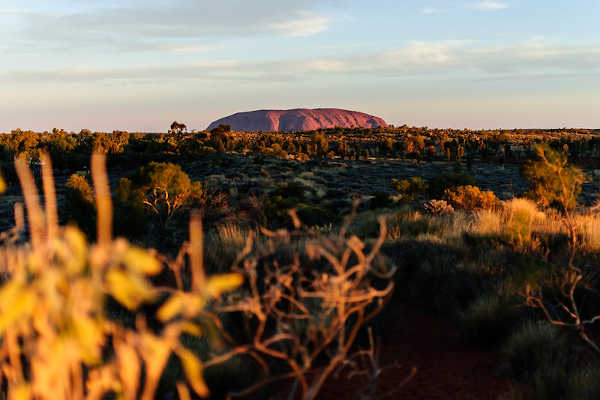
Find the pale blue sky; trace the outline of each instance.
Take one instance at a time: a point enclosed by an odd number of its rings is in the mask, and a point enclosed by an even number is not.
[[[17,128],[43,130],[58,127],[73,130],[84,128],[100,130],[161,131],[174,119],[186,122],[192,128],[203,129],[213,120],[235,112],[266,108],[335,107],[364,111],[385,118],[389,123],[451,128],[576,127],[600,127],[600,0],[417,1],[287,0],[102,0],[1,0],[0,5],[0,89],[0,132]]]

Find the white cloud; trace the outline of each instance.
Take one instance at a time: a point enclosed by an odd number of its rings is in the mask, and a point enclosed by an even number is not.
[[[510,4],[505,2],[489,1],[480,1],[482,2],[475,3],[471,6],[473,7],[481,10],[492,11],[506,9],[510,7]]]
[[[423,15],[424,14],[428,14],[426,15],[435,14],[445,13],[447,11],[445,10],[436,8],[428,7],[427,7],[422,10]]]
[[[314,59],[288,59],[268,62],[218,61],[168,65],[147,65],[118,68],[85,66],[57,69],[29,69],[23,68],[3,71],[0,75],[0,82],[37,84],[41,82],[86,83],[97,81],[108,82],[112,81],[138,84],[164,82],[178,80],[203,80],[209,82],[226,81],[271,82],[275,81],[284,82],[328,79],[332,76],[343,76],[345,80],[353,76],[363,75],[371,79],[398,78],[422,76],[435,76],[446,79],[486,80],[531,77],[541,78],[594,75],[600,74],[600,44],[587,46],[556,44],[535,36],[535,38],[503,46],[488,44],[477,41],[452,40],[440,41],[415,41],[398,48],[368,53],[357,53],[346,56]]]
[[[281,32],[284,35],[296,37],[305,37],[314,35],[320,33],[328,28],[329,20],[328,18],[320,16],[304,16],[297,19],[288,21],[271,24],[267,25],[270,29]]]

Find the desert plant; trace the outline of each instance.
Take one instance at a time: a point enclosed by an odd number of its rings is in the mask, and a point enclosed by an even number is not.
[[[192,182],[186,173],[177,164],[152,162],[137,171],[136,175],[131,178],[121,178],[117,190],[118,198],[123,202],[128,202],[135,205],[141,205],[150,212],[158,216],[162,227],[177,212],[196,198],[202,197],[202,186],[200,182]]]
[[[469,175],[462,172],[454,172],[450,173],[446,173],[435,176],[428,181],[428,187],[427,191],[430,198],[436,199],[440,199],[445,195],[446,190],[455,188],[459,186],[465,186],[474,185],[474,179]]]
[[[507,335],[513,327],[517,319],[517,312],[516,308],[517,304],[513,304],[505,298],[503,298],[495,294],[491,295],[487,294],[479,298],[474,302],[464,311],[459,314],[459,318],[463,329],[464,336],[468,339],[469,343],[475,343],[488,346],[496,344],[505,339]]]
[[[564,211],[572,210],[577,204],[577,197],[581,191],[581,185],[585,179],[581,169],[568,165],[568,159],[566,154],[552,149],[546,145],[537,145],[536,150],[539,160],[528,164],[523,171],[525,177],[532,187],[530,193],[532,197],[541,203],[546,206],[556,204]]]
[[[512,334],[508,339],[503,350],[508,361],[511,374],[515,377],[526,381],[533,378],[535,372],[544,367],[560,365],[565,362],[567,355],[567,350],[564,339],[560,335],[559,329],[544,321],[528,321]]]
[[[373,262],[385,238],[385,226],[382,219],[379,238],[366,253],[365,246],[356,236],[346,237],[347,223],[341,230],[339,236],[330,238],[322,237],[292,245],[301,252],[290,251],[288,244],[296,234],[285,231],[271,232],[263,229],[267,245],[258,253],[252,253],[252,243],[249,239],[241,258],[241,270],[249,283],[245,294],[240,298],[230,296],[230,305],[224,307],[222,311],[243,312],[252,327],[248,344],[240,344],[229,353],[220,358],[225,359],[241,353],[251,354],[265,366],[272,365],[268,361],[278,361],[280,368],[267,374],[268,378],[241,392],[231,394],[235,397],[246,395],[267,384],[285,379],[295,381],[289,398],[294,398],[298,389],[303,399],[314,399],[329,376],[352,359],[354,344],[361,327],[381,311],[393,288],[393,282],[390,278],[394,271],[385,265],[377,269]],[[314,370],[315,363],[324,357],[328,360],[323,369]],[[291,216],[297,230],[301,224],[292,211]],[[382,280],[383,284],[375,285],[376,280]]]
[[[440,215],[449,214],[454,212],[454,207],[444,200],[437,200],[433,199],[423,204],[423,207],[426,213],[434,215]]]
[[[153,399],[168,359],[175,355],[180,361],[186,377],[177,381],[176,388],[182,398],[190,398],[190,389],[202,398],[210,394],[202,376],[202,363],[195,353],[183,345],[179,338],[184,333],[198,335],[203,328],[194,317],[166,321],[174,310],[171,299],[185,293],[152,286],[150,277],[160,272],[163,266],[155,252],[132,246],[124,239],[112,239],[112,207],[103,156],[96,154],[92,157],[92,169],[98,218],[98,243],[90,246],[76,227],[59,228],[51,172],[47,159],[43,172],[46,213],[42,211],[33,177],[27,165],[17,160],[16,167],[22,186],[28,213],[31,242],[20,246],[2,248],[4,274],[9,274],[0,288],[0,375],[3,398],[28,399],[98,399],[114,396],[126,399]],[[209,300],[241,284],[242,275],[234,274],[205,278],[201,259],[202,235],[198,231],[199,221],[192,218],[190,244],[183,254],[189,254],[194,292],[186,292],[197,313],[202,311]],[[172,296],[159,310],[157,316],[165,322],[159,331],[148,328],[147,320],[155,317],[146,315],[141,309],[166,296]],[[136,316],[132,327],[112,318],[108,304],[112,301]]]
[[[93,191],[86,176],[73,174],[66,183],[65,198],[65,208],[67,212],[67,219],[76,223],[80,229],[84,231],[89,238],[93,237],[95,233],[96,213],[94,202],[94,196]]]
[[[447,189],[444,194],[445,199],[455,208],[469,210],[467,211],[490,209],[498,208],[499,200],[492,191],[482,191],[476,186],[466,185],[468,186],[459,186],[452,189]]]
[[[426,192],[428,187],[426,183],[419,177],[412,177],[414,178],[400,180],[396,179],[392,179],[393,187],[396,190],[402,195],[401,200],[408,203],[414,201],[417,196],[422,195]]]

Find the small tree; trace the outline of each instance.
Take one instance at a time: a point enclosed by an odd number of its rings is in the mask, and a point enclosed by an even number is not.
[[[200,182],[192,182],[187,174],[177,164],[152,162],[138,170],[136,174],[132,179],[122,178],[119,183],[117,190],[117,195],[120,201],[143,205],[145,209],[158,216],[163,227],[170,218],[183,207],[202,195],[202,186]]]
[[[574,209],[577,203],[577,197],[581,191],[581,185],[584,180],[584,176],[582,172],[579,168],[568,165],[567,154],[552,149],[546,145],[537,145],[536,150],[537,154],[540,159],[534,162],[530,162],[524,169],[524,175],[532,187],[530,195],[545,206],[557,205],[564,211],[568,213],[570,210]]]
[[[94,204],[94,193],[86,177],[81,175],[73,174],[66,183],[65,199],[65,203],[68,219],[75,222],[81,230],[85,232],[88,238],[92,238],[96,230],[96,212]]]

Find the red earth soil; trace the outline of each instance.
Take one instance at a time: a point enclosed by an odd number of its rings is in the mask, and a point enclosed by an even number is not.
[[[496,371],[500,355],[496,352],[477,348],[461,342],[459,331],[451,321],[440,317],[413,315],[398,316],[397,323],[385,327],[385,336],[382,340],[382,346],[380,367],[390,366],[398,362],[401,368],[389,368],[384,371],[379,380],[377,393],[374,398],[399,399],[461,399],[494,400],[510,398],[515,386],[510,380],[498,377]],[[355,399],[365,390],[366,382],[358,380],[349,380],[342,376],[337,379],[331,378],[326,382],[318,398],[326,400]],[[405,386],[398,388],[399,384],[407,377],[413,367],[417,367],[417,373]]]

